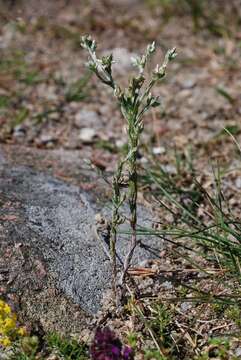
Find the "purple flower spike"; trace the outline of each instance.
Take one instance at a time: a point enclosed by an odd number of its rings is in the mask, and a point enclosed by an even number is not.
[[[127,346],[125,346],[123,352],[123,359],[126,360],[130,360],[134,358],[134,357],[133,354],[134,356],[133,349],[131,347]]]
[[[123,348],[121,341],[117,338],[115,334],[109,327],[102,328],[97,328],[93,341],[90,348],[90,355],[93,360],[130,360],[134,359],[133,355],[133,351],[130,347],[126,346]]]

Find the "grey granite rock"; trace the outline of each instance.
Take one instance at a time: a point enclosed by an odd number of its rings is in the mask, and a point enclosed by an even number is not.
[[[28,246],[31,255],[37,254],[43,261],[49,275],[55,279],[56,286],[76,303],[80,305],[82,309],[92,314],[96,313],[100,308],[104,292],[110,287],[111,269],[110,261],[100,245],[93,232],[94,220],[97,207],[86,193],[81,192],[79,188],[54,178],[43,173],[34,171],[27,167],[9,167],[2,159],[0,175],[0,193],[16,205],[21,221],[15,223],[8,235],[4,237],[11,243],[23,243]],[[151,247],[151,251],[142,246],[137,249],[134,258],[134,263],[138,264],[146,258],[156,256],[152,253],[158,252],[162,245],[159,239],[151,237],[142,238],[142,243]],[[128,246],[128,235],[121,235],[118,241],[117,251],[121,259],[125,256]],[[141,225],[150,226],[151,216],[147,210],[139,207],[139,217]],[[110,212],[107,206],[102,211],[107,217]],[[11,239],[7,237],[11,235]],[[18,240],[14,240],[17,236]]]

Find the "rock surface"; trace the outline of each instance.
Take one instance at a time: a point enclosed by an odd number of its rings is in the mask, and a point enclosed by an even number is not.
[[[90,314],[95,314],[100,308],[104,293],[110,286],[111,269],[110,262],[95,236],[93,230],[95,214],[100,210],[87,193],[81,191],[78,187],[59,180],[42,172],[35,171],[28,167],[20,166],[11,166],[0,156],[0,192],[1,208],[0,212],[1,228],[0,286],[10,286],[12,294],[21,294],[26,297],[26,293],[34,292],[38,294],[40,289],[46,298],[53,296],[49,292],[49,287],[57,289],[85,311]],[[149,257],[153,257],[153,249],[158,252],[162,245],[160,239],[149,237],[140,241],[151,247],[151,251],[141,246],[136,252],[134,262],[137,264]],[[125,255],[128,247],[128,236],[121,236],[118,242],[118,253],[121,258]],[[150,225],[151,214],[140,207],[139,218],[142,225]],[[103,213],[109,214],[108,206],[101,208]]]

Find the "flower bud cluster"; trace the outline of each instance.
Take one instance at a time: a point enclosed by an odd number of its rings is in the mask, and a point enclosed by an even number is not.
[[[122,90],[118,84],[117,85],[113,78],[112,73],[113,55],[104,56],[100,59],[97,58],[96,53],[97,46],[95,41],[88,35],[83,37],[82,38],[81,43],[82,47],[88,50],[90,56],[88,66],[97,76],[101,81],[112,88],[121,108],[122,113],[128,124],[136,125],[136,130],[144,128],[142,123],[141,123],[143,115],[152,107],[156,107],[160,105],[160,101],[159,98],[152,95],[151,90],[155,84],[165,76],[168,63],[176,57],[176,49],[169,50],[166,54],[163,64],[161,66],[157,65],[153,72],[150,80],[146,87],[142,90],[146,80],[144,74],[144,72],[147,62],[155,51],[156,47],[155,42],[148,45],[144,55],[132,59],[132,64],[138,68],[139,74],[133,77],[129,80],[129,85],[126,89]]]

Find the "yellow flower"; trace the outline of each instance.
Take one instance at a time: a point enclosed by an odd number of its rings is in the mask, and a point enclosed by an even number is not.
[[[9,317],[7,318],[6,318],[3,326],[6,332],[7,330],[7,332],[15,329],[16,329],[16,324],[15,320]]]
[[[11,344],[11,342],[9,338],[7,337],[2,337],[4,338],[0,338],[0,344],[5,347],[9,347]]]
[[[17,331],[20,336],[25,336],[26,334],[26,329],[22,327],[17,330],[19,331]]]
[[[5,304],[4,309],[5,314],[9,315],[10,313],[11,315],[11,309],[9,305],[7,304]]]
[[[0,346],[2,346],[7,347],[11,345],[11,343],[18,339],[19,337],[23,337],[26,336],[26,330],[22,327],[18,327],[17,321],[17,317],[15,313],[13,313],[10,306],[2,300],[0,300]]]

